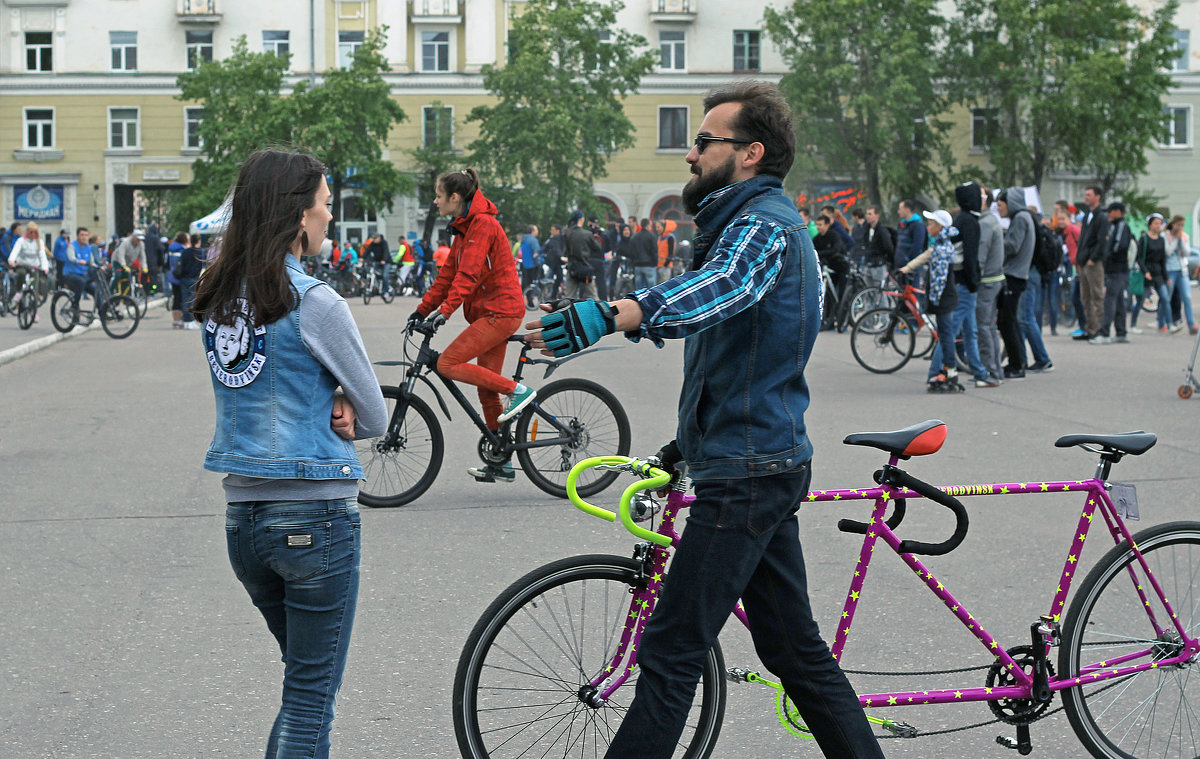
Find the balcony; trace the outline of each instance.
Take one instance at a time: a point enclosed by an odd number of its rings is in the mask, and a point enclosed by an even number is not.
[[[650,7],[649,11],[651,20],[659,22],[692,22],[697,17],[699,0],[649,0]]]
[[[459,0],[411,0],[411,19],[413,23],[459,23],[462,19]]]
[[[185,24],[214,25],[220,22],[222,18],[218,0],[177,0],[177,17],[180,22]]]

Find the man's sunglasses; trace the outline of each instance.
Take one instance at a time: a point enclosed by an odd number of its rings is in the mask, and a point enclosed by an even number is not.
[[[748,140],[744,140],[731,137],[722,137],[707,135],[697,135],[694,140],[694,145],[699,153],[703,154],[709,142],[721,142],[745,145],[751,144],[755,141]]]

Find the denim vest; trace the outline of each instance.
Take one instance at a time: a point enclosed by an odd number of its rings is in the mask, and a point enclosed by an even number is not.
[[[309,351],[302,341],[299,314],[301,300],[310,289],[323,283],[305,274],[295,256],[286,257],[287,272],[297,295],[293,310],[272,324],[256,327],[243,300],[237,327],[218,325],[210,318],[206,321],[202,334],[216,400],[216,429],[204,462],[204,469],[259,478],[327,480],[363,478],[363,473],[353,443],[336,436],[330,425],[334,395],[339,382]]]
[[[735,219],[753,215],[768,219],[783,228],[788,238],[782,269],[772,290],[751,307],[686,340],[683,387],[680,396],[678,442],[692,477],[698,480],[741,478],[781,474],[800,468],[811,459],[812,449],[803,419],[810,398],[803,372],[819,329],[821,280],[814,246],[793,202],[782,194],[780,179],[761,175],[746,181],[701,209],[694,219],[701,233],[696,238],[694,268],[701,265],[726,226]]]

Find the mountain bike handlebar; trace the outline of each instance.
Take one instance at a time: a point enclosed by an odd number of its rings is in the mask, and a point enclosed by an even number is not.
[[[586,459],[573,466],[568,475],[566,486],[569,500],[583,512],[612,522],[616,520],[617,514],[586,502],[578,494],[576,485],[580,475],[588,469],[602,467],[632,472],[642,477],[624,490],[618,508],[621,523],[635,536],[664,547],[671,546],[671,538],[638,526],[633,520],[630,511],[631,500],[639,491],[659,489],[669,484],[671,479],[670,473],[634,458],[621,456],[605,456]]]

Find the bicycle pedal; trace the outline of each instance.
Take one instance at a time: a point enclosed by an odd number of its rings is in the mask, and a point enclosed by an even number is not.
[[[758,673],[739,667],[729,667],[726,671],[727,680],[731,682],[751,682],[751,678]]]
[[[900,738],[914,738],[918,736],[919,732],[914,726],[904,722],[886,720],[880,725],[886,730]]]

